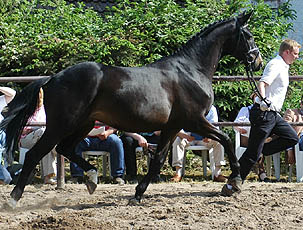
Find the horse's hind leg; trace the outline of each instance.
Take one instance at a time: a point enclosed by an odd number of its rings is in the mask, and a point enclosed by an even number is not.
[[[57,145],[56,150],[59,154],[61,154],[67,158],[71,161],[75,163],[84,170],[87,174],[89,178],[89,179],[86,183],[87,188],[90,194],[92,194],[95,190],[97,186],[97,184],[98,178],[97,180],[98,173],[96,168],[80,156],[78,156],[75,152],[75,148],[76,146],[83,138],[92,128],[94,126],[94,122],[87,122],[87,123],[71,135],[65,138]]]
[[[229,175],[229,179],[228,183],[232,184],[235,188],[236,190],[240,191],[241,183],[242,185],[242,180],[240,176],[240,165],[235,154],[233,146],[231,141],[228,135],[223,132],[212,125],[206,120],[205,120],[199,125],[200,129],[196,132],[202,136],[207,137],[216,141],[223,145],[224,149],[227,154],[230,165],[232,172],[230,176]]]
[[[27,153],[25,157],[24,164],[16,185],[10,195],[11,196],[11,200],[7,203],[10,207],[15,208],[17,201],[21,198],[29,176],[41,159],[48,153],[52,150],[56,143],[56,139],[47,134],[47,130],[45,132],[40,139]]]
[[[149,170],[147,174],[137,186],[136,189],[135,197],[134,201],[133,199],[130,201],[140,202],[142,198],[143,194],[146,190],[152,178],[154,178],[160,171],[160,170],[164,163],[167,156],[168,150],[171,143],[171,141],[176,135],[178,131],[179,130],[175,130],[163,131],[162,129],[161,134],[160,141],[158,144],[156,152],[150,162]]]

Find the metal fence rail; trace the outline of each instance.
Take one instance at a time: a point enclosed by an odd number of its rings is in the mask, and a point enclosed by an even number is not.
[[[0,77],[0,83],[15,82],[30,82],[39,79],[44,78],[49,76],[12,76],[10,77]],[[239,81],[246,81],[250,80],[246,77],[248,76],[214,76],[213,79],[213,81],[232,81],[230,82]],[[290,81],[301,81],[303,80],[303,76],[301,75],[297,76],[290,76]],[[260,76],[256,76],[254,77],[256,81],[260,79]]]

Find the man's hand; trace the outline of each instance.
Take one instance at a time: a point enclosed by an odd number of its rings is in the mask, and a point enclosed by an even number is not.
[[[203,138],[203,140],[202,141],[206,143],[208,143],[212,140],[209,138]]]
[[[154,133],[156,136],[160,136],[161,132],[162,131],[154,131]]]
[[[267,99],[265,98],[263,102],[263,99],[260,105],[260,110],[263,111],[268,111],[271,104],[271,102]]]
[[[148,147],[148,143],[147,140],[142,136],[140,134],[137,140],[140,147],[147,148]]]
[[[181,139],[186,139],[190,142],[196,139],[194,137],[187,134],[188,133],[179,132],[178,135]]]
[[[239,128],[240,135],[241,134],[246,134],[247,132],[247,130],[243,128]]]
[[[108,129],[110,130],[107,130],[102,133],[97,135],[97,137],[101,140],[106,140],[110,134],[111,135],[113,133],[112,130]]]

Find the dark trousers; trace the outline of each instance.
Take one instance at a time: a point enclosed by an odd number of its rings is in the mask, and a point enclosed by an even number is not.
[[[120,138],[121,139],[123,143],[125,164],[126,171],[126,175],[130,176],[132,177],[137,175],[137,171],[136,152],[136,148],[139,147],[138,142],[138,141],[129,136],[127,136],[123,134]],[[160,136],[155,135],[149,136],[142,135],[147,141],[149,143],[154,144],[158,144],[159,140],[160,140]]]
[[[253,166],[260,157],[261,153],[265,156],[271,155],[278,152],[285,150],[290,147],[293,147],[299,140],[299,139],[294,129],[282,118],[278,112],[272,111],[261,111],[256,103],[251,109],[249,115],[251,126],[250,134],[248,142],[248,147],[239,160],[240,166],[240,172],[242,180],[246,178],[250,171]],[[264,144],[266,138],[273,135],[273,134],[277,136],[271,142]]]

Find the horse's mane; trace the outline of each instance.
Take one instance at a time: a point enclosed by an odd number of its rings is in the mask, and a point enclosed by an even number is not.
[[[168,58],[168,57],[176,55],[183,52],[187,52],[187,51],[192,49],[197,39],[200,39],[206,36],[213,31],[218,27],[224,24],[228,23],[233,20],[234,20],[234,18],[230,18],[228,19],[222,20],[214,22],[210,24],[199,32],[198,32],[194,35],[184,44],[175,51],[172,55],[160,58],[157,62],[160,61],[162,61]]]
[[[231,21],[233,18],[225,20],[223,20],[214,22],[210,24],[199,32],[198,32],[193,36],[182,46],[174,53],[177,53],[185,49],[191,48],[196,40],[206,36],[216,29],[218,27]]]

